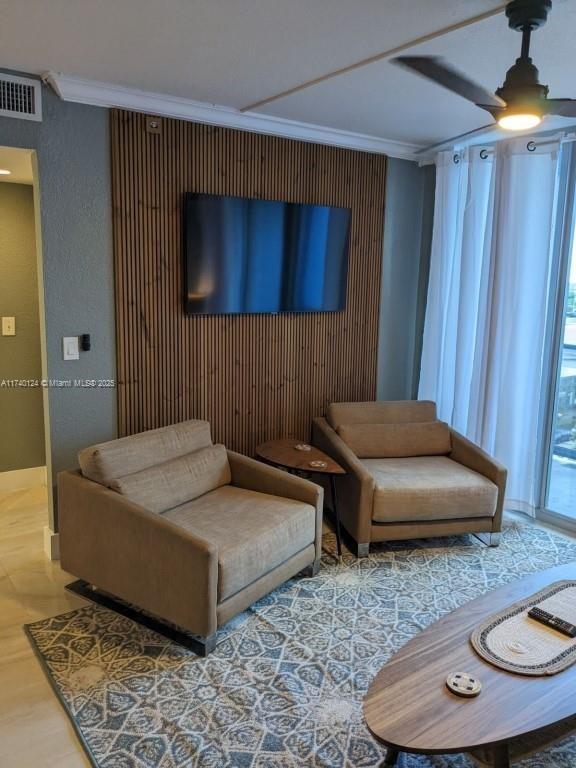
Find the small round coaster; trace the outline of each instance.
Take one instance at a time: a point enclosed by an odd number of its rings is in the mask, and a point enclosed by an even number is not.
[[[295,449],[299,451],[303,451],[307,452],[311,451],[311,446],[307,444],[298,444],[294,446]]]
[[[446,685],[451,692],[461,697],[472,698],[478,696],[482,690],[482,686],[479,680],[473,676],[463,672],[456,672],[449,675],[446,682]]]
[[[314,468],[317,468],[322,469],[320,468],[325,468],[328,466],[327,462],[319,460],[314,460],[316,461],[310,461],[308,465]]]

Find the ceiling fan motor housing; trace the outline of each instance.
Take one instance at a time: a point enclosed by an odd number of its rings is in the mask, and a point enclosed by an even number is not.
[[[545,24],[547,20],[548,14],[551,10],[552,4],[551,0],[511,0],[506,7],[506,15],[508,18],[510,28],[519,31],[523,31],[527,28],[531,30],[537,29]]]
[[[511,107],[519,103],[525,106],[547,98],[549,87],[539,82],[539,73],[531,58],[521,58],[517,59],[515,63],[508,71],[503,86],[496,90],[496,94],[503,99]]]

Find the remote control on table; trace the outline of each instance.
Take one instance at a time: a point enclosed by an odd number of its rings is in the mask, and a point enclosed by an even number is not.
[[[576,637],[576,626],[553,615],[537,607],[533,607],[528,612],[528,616],[545,625],[557,630],[571,638]]]

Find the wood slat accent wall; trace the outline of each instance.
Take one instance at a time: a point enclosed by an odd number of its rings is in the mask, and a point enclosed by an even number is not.
[[[147,132],[147,115],[112,109],[111,123],[116,289],[119,435],[125,435],[191,418],[205,418],[211,422],[214,440],[251,455],[259,442],[281,436],[309,438],[311,417],[323,413],[330,401],[375,399],[376,365],[386,158],[378,155],[163,118],[157,134]],[[345,312],[277,315],[184,316],[182,294],[183,260],[182,205],[185,192],[225,194],[352,207],[352,222],[347,304]]]

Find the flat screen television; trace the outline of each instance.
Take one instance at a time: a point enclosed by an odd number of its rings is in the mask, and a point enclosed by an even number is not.
[[[339,311],[345,308],[347,283],[350,209],[346,208],[291,203],[278,201],[205,194],[188,194],[185,201],[185,311],[189,314],[224,314]]]

